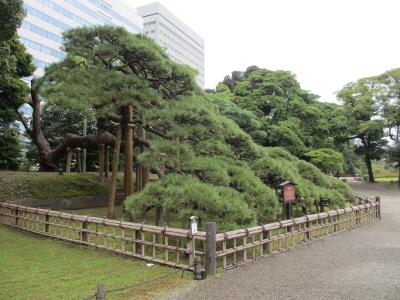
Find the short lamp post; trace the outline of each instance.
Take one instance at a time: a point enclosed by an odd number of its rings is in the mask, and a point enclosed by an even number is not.
[[[190,227],[192,238],[193,257],[193,263],[195,260],[196,255],[195,250],[195,236],[194,236],[198,231],[198,217],[194,216],[192,216],[188,219],[190,219]]]

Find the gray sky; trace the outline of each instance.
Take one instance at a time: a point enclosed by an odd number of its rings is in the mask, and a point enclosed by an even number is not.
[[[334,92],[340,89],[344,84],[362,77],[376,75],[393,68],[400,67],[400,42],[399,35],[400,23],[399,19],[400,1],[392,0],[265,0],[158,0],[167,8],[202,37],[205,41],[205,88],[212,88],[228,74],[235,70],[243,70],[250,65],[254,65],[273,70],[289,70],[296,74],[302,87],[320,95],[322,101],[335,101]],[[135,7],[154,2],[150,0],[122,0],[131,7]]]

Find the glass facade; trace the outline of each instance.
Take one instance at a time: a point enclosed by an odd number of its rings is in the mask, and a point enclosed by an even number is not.
[[[48,47],[42,44],[38,43],[26,38],[22,37],[20,37],[20,41],[25,45],[25,47],[37,50],[41,52],[52,56],[61,60],[61,59],[65,58],[65,53],[61,51]]]
[[[27,15],[18,31],[21,42],[25,45],[34,58],[33,62],[37,68],[34,75],[41,76],[45,67],[52,63],[64,58],[65,54],[61,48],[63,41],[62,32],[75,27],[84,26],[93,26],[97,24],[123,26],[130,32],[139,33],[143,33],[143,22],[141,17],[133,10],[126,7],[119,0],[24,0],[24,5]]]

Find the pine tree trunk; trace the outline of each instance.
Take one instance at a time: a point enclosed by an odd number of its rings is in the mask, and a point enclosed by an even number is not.
[[[371,160],[368,154],[367,156],[366,154],[365,161],[368,173],[369,181],[370,183],[375,182],[374,178],[374,174],[373,173]]]

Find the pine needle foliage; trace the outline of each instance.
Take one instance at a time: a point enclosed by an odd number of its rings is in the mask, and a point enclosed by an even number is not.
[[[252,135],[243,130],[243,126],[260,133],[260,121],[251,121],[254,114],[225,103],[227,110],[237,110],[230,114],[221,114],[221,107],[195,85],[193,70],[186,66],[179,65],[171,61],[160,47],[144,36],[131,34],[122,28],[106,26],[74,29],[64,34],[67,57],[64,61],[50,66],[39,83],[43,94],[49,103],[83,111],[95,118],[107,118],[119,114],[124,107],[132,104],[135,116],[155,131],[146,132],[146,138],[152,145],[137,157],[138,163],[163,170],[165,176],[147,185],[144,190],[126,199],[125,204],[134,216],[145,215],[147,211],[154,209],[166,213],[174,213],[182,221],[194,214],[204,221],[217,221],[219,229],[229,229],[268,222],[278,217],[279,207],[274,188],[283,181],[292,180],[298,184],[299,195],[309,206],[316,199],[326,195],[337,202],[338,207],[353,199],[338,182],[333,182],[311,165],[301,161],[282,148],[267,148],[255,142]],[[308,176],[308,169],[315,173]]]

